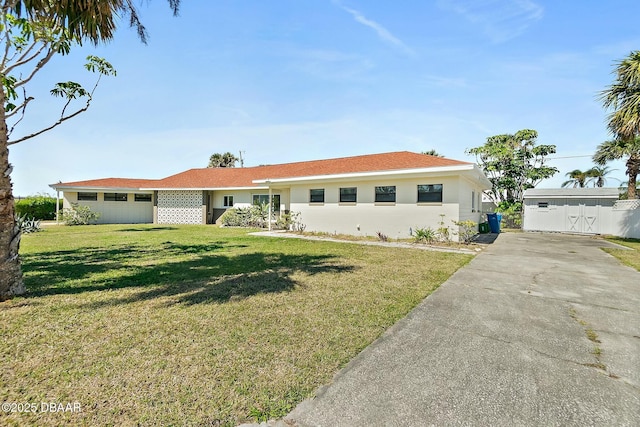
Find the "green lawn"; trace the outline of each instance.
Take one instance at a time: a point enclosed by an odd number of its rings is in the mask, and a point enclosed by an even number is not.
[[[336,371],[416,305],[472,257],[468,255],[339,243],[249,236],[246,230],[198,226],[105,225],[73,227],[53,226],[40,233],[23,236],[21,254],[29,296],[0,303],[0,364],[0,401],[36,404],[36,413],[0,413],[0,425],[235,425],[242,422],[282,416],[321,385],[329,382]],[[42,412],[41,402],[74,403],[81,405],[81,412]]]
[[[633,250],[616,249],[606,248],[604,250],[617,258],[625,264],[634,268],[640,272],[640,239],[607,238],[610,241],[627,247]]]

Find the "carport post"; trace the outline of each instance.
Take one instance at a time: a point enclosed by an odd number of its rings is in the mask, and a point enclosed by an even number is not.
[[[268,230],[271,231],[272,227],[271,223],[272,213],[272,189],[270,185],[269,186],[269,198],[268,223]]]
[[[57,188],[56,190],[56,224],[59,225],[60,216],[59,215],[59,198],[60,192]]]

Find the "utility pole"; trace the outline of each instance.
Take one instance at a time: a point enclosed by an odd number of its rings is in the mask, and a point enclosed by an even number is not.
[[[244,161],[243,156],[242,156],[245,151],[241,150],[239,150],[239,159],[241,167],[241,168],[244,167]]]

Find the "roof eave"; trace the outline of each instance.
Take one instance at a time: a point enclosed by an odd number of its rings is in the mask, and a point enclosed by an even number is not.
[[[344,180],[345,179],[363,179],[381,177],[403,176],[415,174],[423,174],[427,173],[432,174],[467,171],[476,168],[473,163],[449,166],[389,170],[360,172],[337,174],[303,176],[299,177],[277,178],[268,178],[255,180],[251,181],[257,184],[292,184],[313,181]]]

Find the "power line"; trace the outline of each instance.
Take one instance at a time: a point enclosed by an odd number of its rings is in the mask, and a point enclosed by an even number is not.
[[[592,155],[577,155],[573,156],[569,156],[551,157],[547,157],[547,159],[560,159],[573,158],[577,158],[592,157]]]

